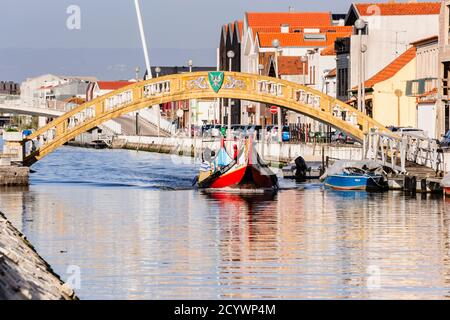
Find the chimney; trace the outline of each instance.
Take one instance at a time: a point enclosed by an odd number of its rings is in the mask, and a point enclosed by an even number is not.
[[[294,12],[294,7],[293,6],[289,6],[289,11],[290,13]]]
[[[282,24],[281,27],[281,33],[289,33],[289,24]]]

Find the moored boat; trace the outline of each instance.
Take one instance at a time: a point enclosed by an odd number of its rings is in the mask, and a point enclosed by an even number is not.
[[[251,138],[246,139],[242,147],[239,151],[235,150],[235,153],[232,158],[225,149],[224,141],[222,138],[221,147],[211,162],[205,161],[202,165],[197,181],[198,187],[202,189],[231,189],[261,191],[274,190],[278,190],[278,180],[276,176],[262,160],[256,150]]]
[[[330,175],[326,178],[324,182],[325,186],[329,187],[336,190],[354,190],[375,191],[382,190],[386,189],[386,186],[383,175],[379,174],[370,174],[366,172],[358,172],[359,170],[355,172],[355,168],[346,168],[347,172],[343,172],[339,174]]]
[[[383,167],[378,164],[371,161],[341,161],[343,160],[337,162],[327,170],[321,178],[325,186],[337,190],[352,190],[375,191],[380,191],[388,189],[387,179]]]

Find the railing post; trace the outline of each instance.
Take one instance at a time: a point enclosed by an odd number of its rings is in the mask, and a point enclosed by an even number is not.
[[[405,136],[404,135],[401,139],[400,146],[400,152],[401,160],[400,158],[401,164],[401,170],[402,172],[406,172],[406,157],[408,145],[408,138]]]

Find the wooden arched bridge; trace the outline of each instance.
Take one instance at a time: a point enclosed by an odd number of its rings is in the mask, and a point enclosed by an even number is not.
[[[154,105],[175,101],[206,98],[228,98],[245,100],[274,105],[303,114],[332,126],[346,133],[359,141],[363,141],[365,136],[371,129],[386,130],[384,126],[352,107],[338,100],[313,89],[291,82],[278,79],[251,74],[228,72],[199,72],[165,76],[135,83],[83,104],[59,117],[26,138],[23,143],[29,145],[24,149],[31,150],[29,154],[24,155],[24,165],[30,166],[34,163],[82,133],[92,129],[107,121],[131,112]],[[29,147],[31,141],[33,141],[33,148]]]

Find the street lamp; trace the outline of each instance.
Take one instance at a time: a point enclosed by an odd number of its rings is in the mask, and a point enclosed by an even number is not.
[[[362,112],[362,92],[365,88],[362,88],[362,32],[363,30],[366,26],[366,22],[361,19],[357,19],[355,23],[355,27],[358,31],[359,50],[358,55],[358,74],[359,72],[358,81],[358,110]]]
[[[139,80],[139,77],[140,69],[138,65],[135,69],[136,78],[136,82],[140,81]]]
[[[272,45],[275,49],[275,71],[277,80],[279,78],[279,74],[278,59],[279,52],[281,52],[280,46],[280,42],[277,38],[272,41]],[[282,128],[281,123],[282,125],[281,116],[281,109],[279,106],[277,109],[277,118],[278,132],[277,130],[279,143],[283,142],[282,141]]]
[[[366,107],[365,88],[365,53],[367,50],[367,46],[364,44],[362,44],[361,47],[361,75],[362,95],[362,112],[366,113]]]
[[[227,135],[228,139],[231,139],[231,98],[229,98],[228,101],[228,119],[227,117],[228,125],[228,133]],[[231,50],[227,52],[227,56],[229,60],[229,70],[231,73],[232,69],[232,60],[235,56],[235,55],[234,51]]]
[[[188,107],[188,137],[191,138],[191,119],[191,100],[189,100]],[[191,59],[188,60],[189,72],[192,73],[193,64],[193,60]]]
[[[259,75],[262,75],[262,73],[264,69],[265,68],[263,64],[259,64],[258,67]]]
[[[261,125],[261,103],[257,103],[256,110],[256,125]],[[259,64],[258,67],[258,71],[260,76],[262,76],[262,73],[265,68],[263,64]],[[264,121],[263,125],[265,126],[265,118]],[[264,127],[263,129],[265,129]]]
[[[160,67],[156,67],[155,69],[156,77],[160,77],[159,76],[161,72],[161,68]]]

